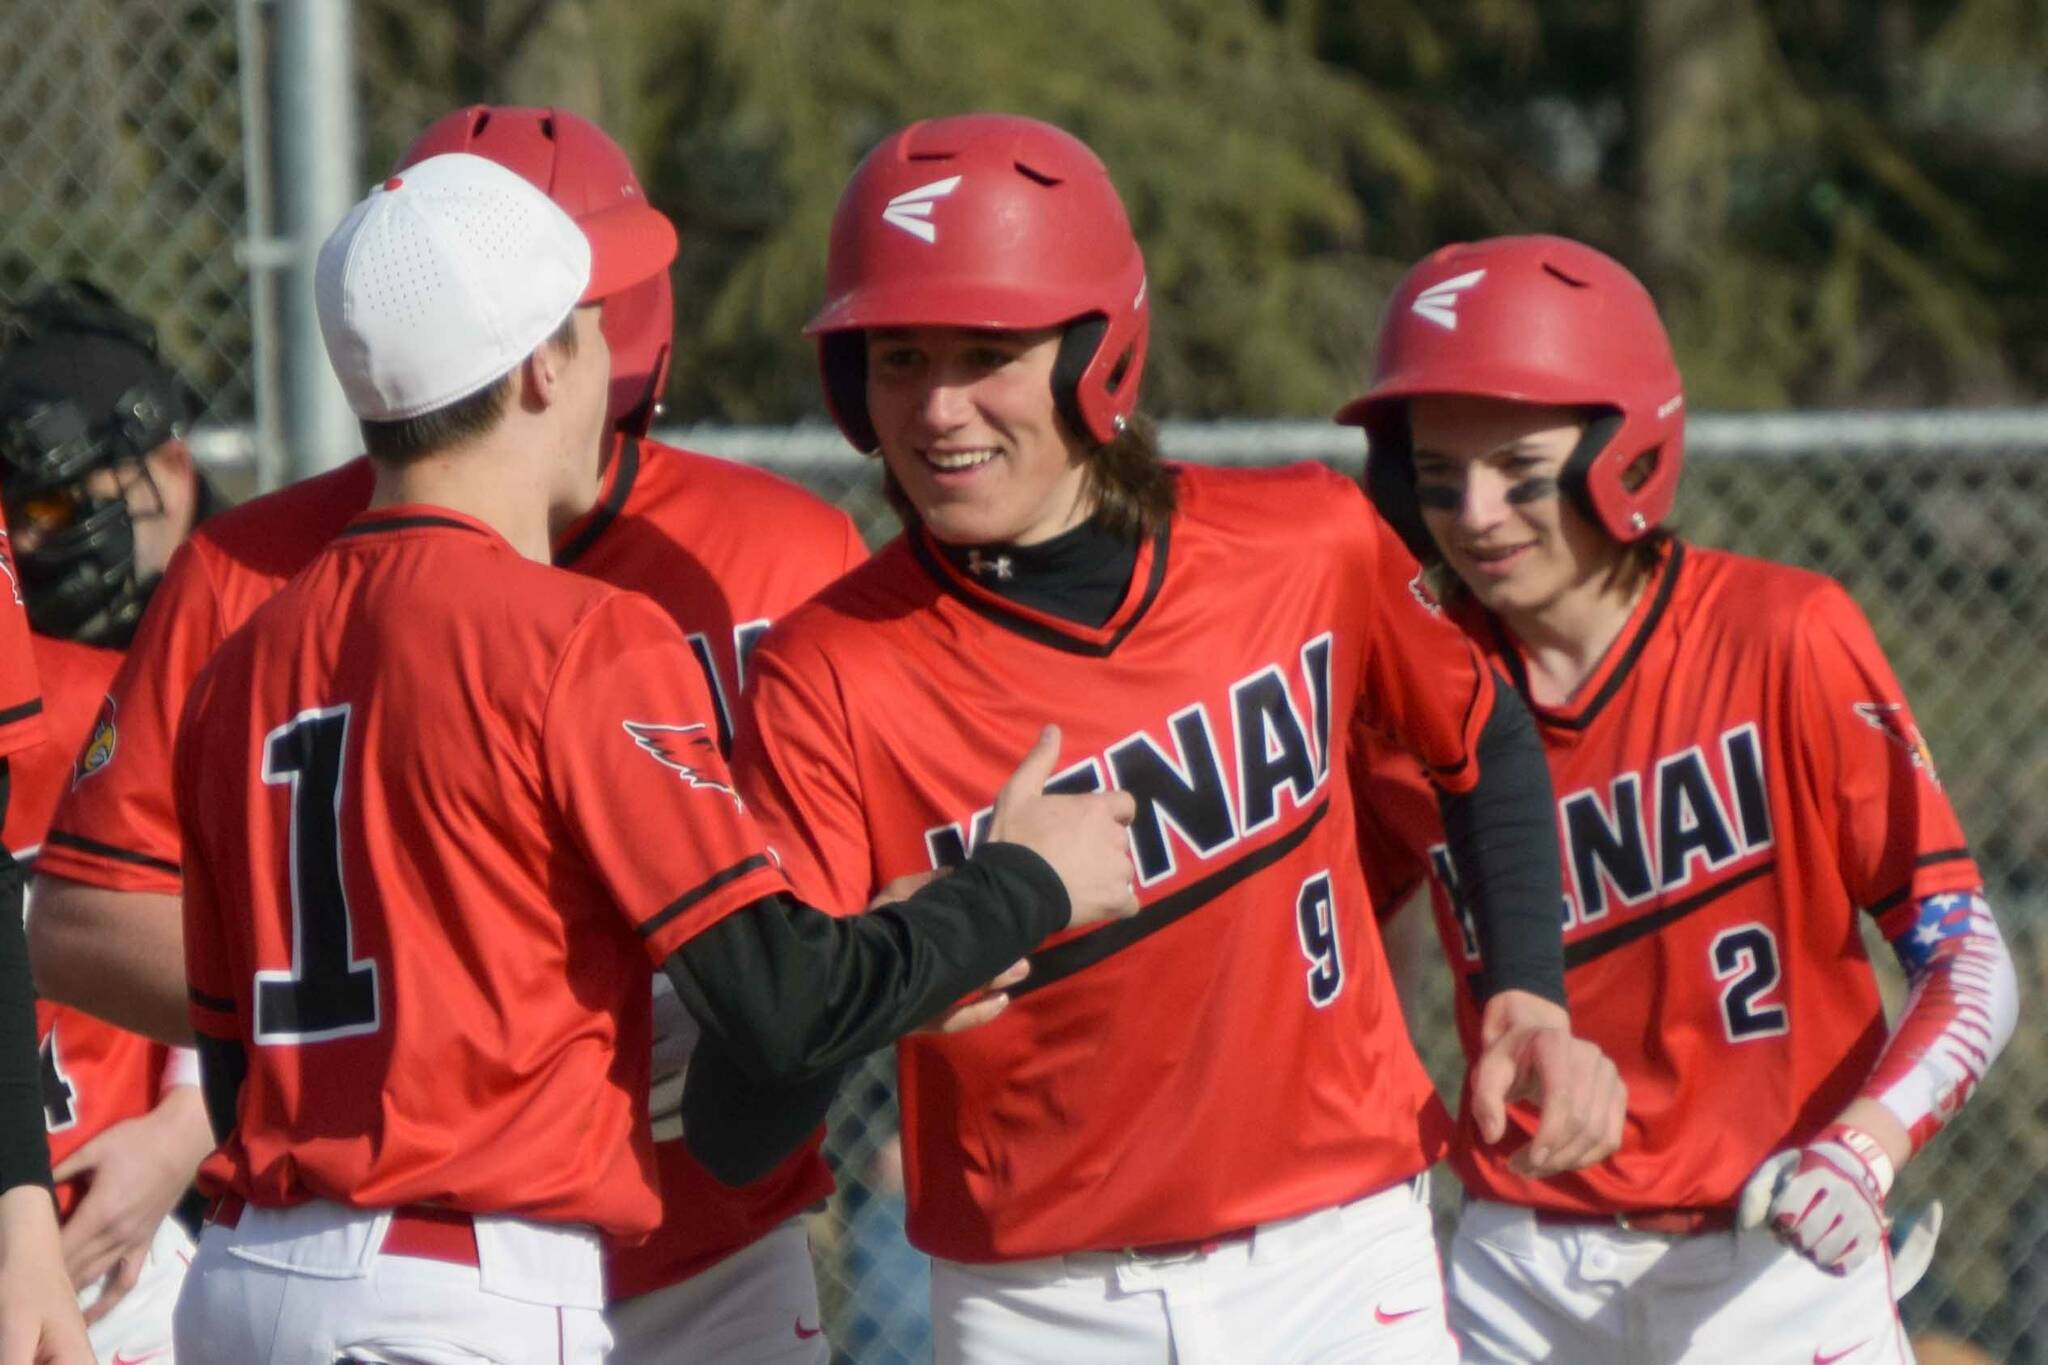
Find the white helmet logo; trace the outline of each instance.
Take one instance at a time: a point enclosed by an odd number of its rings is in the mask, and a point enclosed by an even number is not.
[[[1475,286],[1487,272],[1483,268],[1436,283],[1418,295],[1411,306],[1415,314],[1448,330],[1457,330],[1458,322],[1455,307],[1461,294]]]
[[[930,221],[935,201],[951,194],[963,178],[956,175],[903,192],[891,199],[881,213],[884,221],[917,237],[927,243],[935,243],[937,235],[936,226]]]

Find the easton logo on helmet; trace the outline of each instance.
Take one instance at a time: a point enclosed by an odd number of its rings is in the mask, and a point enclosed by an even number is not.
[[[884,221],[917,237],[929,244],[937,242],[936,226],[930,221],[935,201],[951,194],[960,183],[962,176],[956,175],[903,192],[889,200],[882,213]]]
[[[1418,295],[1412,305],[1412,311],[1424,319],[1450,330],[1456,330],[1458,323],[1455,307],[1461,293],[1475,286],[1487,273],[1483,268],[1435,284]]]

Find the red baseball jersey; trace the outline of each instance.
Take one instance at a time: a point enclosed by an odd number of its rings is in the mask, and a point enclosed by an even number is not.
[[[643,1234],[659,1220],[646,1106],[651,968],[719,917],[786,886],[730,786],[702,673],[670,619],[647,599],[524,560],[483,523],[438,509],[407,506],[364,513],[219,649],[194,684],[175,748],[176,802],[185,839],[185,943],[195,1028],[244,1043],[250,1060],[235,1129],[203,1173],[261,1206],[319,1197],[366,1208],[423,1202]]]
[[[161,1092],[168,1048],[79,1011],[41,999],[36,1007],[43,1105],[53,1167],[112,1125],[151,1111]],[[32,864],[59,796],[75,781],[88,777],[99,748],[93,740],[104,728],[106,690],[122,658],[119,652],[38,635],[31,637],[35,664],[48,703],[46,718],[51,740],[13,757],[4,836],[7,848],[24,864]],[[83,1191],[77,1182],[61,1182],[55,1189],[60,1215],[67,1217]]]
[[[1509,1170],[1505,1158],[1534,1132],[1534,1115],[1518,1108],[1509,1138],[1488,1150],[1466,1121],[1452,1161],[1472,1194],[1524,1205],[1587,1212],[1727,1207],[1768,1152],[1807,1141],[1859,1091],[1887,1036],[1879,996],[1858,929],[1858,911],[1874,915],[1888,938],[1910,926],[1919,898],[1982,883],[1903,695],[1861,613],[1839,585],[1811,572],[1675,543],[1605,660],[1565,707],[1532,707],[1551,766],[1567,892],[1562,912],[1573,1027],[1612,1056],[1628,1086],[1628,1120],[1621,1150],[1589,1170],[1532,1183]],[[1427,873],[1442,944],[1460,981],[1457,1019],[1468,1058],[1477,1052],[1476,940],[1459,906],[1434,800],[1409,761],[1369,742],[1357,750],[1361,848],[1391,893]],[[1528,690],[1517,645],[1468,599],[1457,609],[1494,664]]]
[[[14,756],[10,764],[10,788],[4,823],[4,842],[17,858],[27,864],[35,860],[54,811],[63,793],[95,772],[99,746],[94,742],[107,728],[107,690],[122,660],[122,652],[31,634],[29,651],[47,703],[44,715],[49,741]]]
[[[1403,738],[1454,788],[1477,780],[1473,748],[1493,697],[1475,649],[1412,591],[1419,570],[1351,484],[1315,465],[1256,472],[1179,467],[1180,510],[1141,551],[1128,595],[1104,625],[1089,629],[1006,602],[957,572],[921,538],[905,537],[788,617],[756,651],[750,721],[735,752],[735,772],[802,896],[839,912],[857,912],[892,877],[957,862],[985,832],[995,793],[1047,720],[1063,727],[1061,790],[1122,788],[1139,798],[1131,842],[1143,912],[1133,920],[1064,937],[1035,954],[1033,974],[1001,1018],[965,1034],[908,1039],[898,1051],[911,1240],[934,1255],[979,1262],[1200,1238],[1348,1200],[1421,1171],[1441,1152],[1449,1122],[1411,1049],[1366,900],[1351,824],[1345,753],[1351,714]]]
[[[208,519],[174,558],[112,690],[117,719],[101,774],[66,798],[40,867],[75,881],[118,889],[179,892],[181,855],[170,789],[170,741],[192,680],[214,649],[366,505],[374,475],[362,459]],[[847,516],[789,482],[742,465],[645,441],[621,441],[599,506],[563,538],[556,560],[568,568],[647,593],[671,613],[705,671],[720,735],[729,733],[750,650],[770,621],[866,556],[857,531]],[[737,1192],[712,1179],[677,1140],[656,1146],[666,1213],[661,1231],[636,1246],[614,1249],[613,1293],[631,1295],[681,1280],[738,1249],[830,1192],[831,1179],[814,1143],[759,1183]]]
[[[648,443],[644,452],[630,441],[621,448],[604,503],[559,549],[557,563],[616,586],[641,591],[661,605],[682,629],[710,688],[721,752],[728,751],[752,650],[774,620],[867,557],[865,545],[847,515],[786,480],[741,464]],[[822,1132],[773,1172],[739,1191],[714,1179],[678,1140],[655,1144],[664,1211],[661,1227],[643,1243],[612,1246],[608,1268],[610,1293],[626,1298],[681,1281],[745,1246],[831,1193],[833,1179],[820,1154]]]
[[[0,575],[6,582],[0,586],[0,760],[42,743],[46,733],[23,597],[8,535],[0,527]]]
[[[366,459],[359,460],[211,517],[178,548],[157,587],[108,694],[109,723],[92,776],[63,794],[38,861],[38,871],[97,887],[178,895],[181,889],[181,851],[171,783],[171,755],[177,720],[199,670],[223,640],[307,563],[368,503],[374,475]]]

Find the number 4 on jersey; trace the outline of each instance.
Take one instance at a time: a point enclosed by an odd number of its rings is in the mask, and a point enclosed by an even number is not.
[[[345,705],[304,711],[266,736],[261,777],[266,784],[291,786],[290,887],[293,910],[291,969],[256,972],[254,989],[255,1041],[259,1044],[297,1044],[374,1032],[379,1026],[377,963],[354,960],[350,917],[341,870],[340,819],[350,706]]]

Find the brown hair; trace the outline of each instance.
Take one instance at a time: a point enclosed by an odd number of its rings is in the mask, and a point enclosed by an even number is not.
[[[372,457],[389,464],[402,465],[480,437],[494,429],[504,415],[511,391],[510,372],[481,389],[443,406],[409,418],[386,421],[360,420],[365,451]],[[575,327],[575,310],[542,344],[558,347],[566,356],[573,357],[578,349]]]

